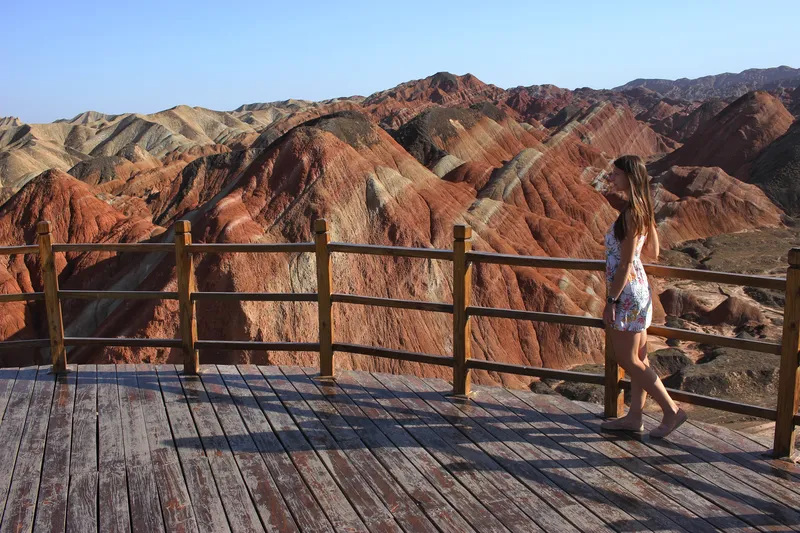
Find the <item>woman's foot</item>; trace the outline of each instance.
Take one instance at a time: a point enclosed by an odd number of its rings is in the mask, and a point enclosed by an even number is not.
[[[673,414],[665,414],[661,424],[650,432],[650,437],[656,439],[663,439],[674,431],[684,423],[688,418],[688,416],[683,409],[679,408],[677,412]]]
[[[611,431],[623,431],[642,432],[645,430],[641,419],[636,420],[628,415],[625,416],[620,418],[605,421],[601,423],[601,429]]]

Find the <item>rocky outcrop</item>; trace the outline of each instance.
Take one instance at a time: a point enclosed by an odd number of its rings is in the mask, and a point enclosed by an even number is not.
[[[672,166],[696,166],[719,167],[732,176],[746,181],[749,174],[749,165],[758,155],[760,151],[787,131],[794,119],[778,99],[763,90],[746,94],[724,109],[689,138],[684,145],[653,165],[653,173],[658,173]]]
[[[725,324],[739,326],[751,323],[762,323],[766,321],[764,314],[758,306],[744,299],[733,296],[730,296],[713,309],[709,311],[707,318],[709,322],[714,325],[720,325]]]
[[[673,197],[656,194],[656,214],[662,245],[667,246],[694,239],[727,233],[732,233],[758,227],[777,226],[781,224],[782,211],[774,205],[759,188],[732,177],[719,168],[691,167],[679,167],[675,166],[652,180],[657,192],[660,187],[667,190]]]

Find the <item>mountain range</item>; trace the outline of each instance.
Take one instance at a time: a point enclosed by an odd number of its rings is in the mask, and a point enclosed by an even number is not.
[[[374,244],[450,248],[453,223],[467,223],[474,228],[474,249],[515,254],[603,258],[603,236],[618,214],[619,198],[602,192],[598,184],[615,157],[630,152],[648,160],[662,245],[669,248],[718,235],[785,227],[800,210],[798,187],[800,91],[799,71],[782,67],[694,81],[637,80],[615,90],[565,89],[547,85],[502,89],[469,75],[441,73],[370,95],[315,102],[297,100],[248,104],[228,112],[180,106],[154,114],[107,115],[91,111],[49,124],[26,125],[13,118],[0,119],[0,245],[34,242],[36,221],[51,220],[55,242],[160,242],[172,239],[171,225],[180,218],[192,221],[195,242],[296,242],[312,240],[312,220],[323,217],[330,221],[333,240]],[[605,279],[588,272],[477,265],[474,283],[474,305],[597,316],[602,311]],[[524,364],[563,367],[602,361],[602,332],[577,327],[486,318],[474,321],[473,356]],[[335,255],[333,268],[335,292],[446,302],[453,296],[450,266],[433,261]],[[336,332],[341,341],[440,354],[450,354],[450,316],[395,309],[371,309],[346,304],[335,306]],[[310,341],[316,336],[316,312],[311,303],[198,302],[198,328],[203,338]],[[199,291],[315,292],[313,259],[304,255],[223,255],[197,258]],[[134,258],[111,253],[66,253],[56,257],[63,289],[175,290],[174,258],[156,253]],[[64,302],[67,335],[173,337],[177,332],[176,301],[80,301]],[[0,318],[0,340],[47,336],[41,302],[12,302]],[[181,360],[177,350],[91,347],[70,352],[71,362],[157,362]],[[0,293],[42,290],[35,257],[10,256],[0,261]],[[714,327],[731,330],[757,318],[762,303],[742,292],[718,302]],[[203,351],[202,361],[316,364],[316,354]],[[387,370],[421,365],[342,354],[343,366]],[[521,384],[526,378],[478,373],[477,381]],[[3,353],[0,365],[29,364],[30,354]],[[662,322],[676,304],[674,290],[667,311],[656,298],[656,318]],[[444,377],[444,369],[413,370]],[[655,284],[657,294],[669,287]]]

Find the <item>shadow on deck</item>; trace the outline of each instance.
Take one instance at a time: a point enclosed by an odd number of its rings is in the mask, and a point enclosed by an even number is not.
[[[340,372],[335,383],[314,379],[316,370],[293,367],[203,366],[200,377],[184,377],[175,366],[125,365],[82,365],[57,379],[44,368],[0,369],[0,533],[10,531],[252,531],[525,531],[793,531],[800,527],[800,467],[762,455],[768,444],[728,429],[691,422],[665,441],[599,432],[602,407],[548,395],[483,386],[469,402],[445,396],[452,386],[440,380],[359,372]]]

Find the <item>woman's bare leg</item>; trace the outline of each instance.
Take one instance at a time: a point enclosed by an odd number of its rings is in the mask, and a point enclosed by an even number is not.
[[[630,408],[626,416],[631,422],[641,424],[643,416],[643,409],[646,401],[647,393],[642,387],[639,381],[631,380],[631,401]],[[638,358],[645,366],[649,368],[649,361],[647,357],[647,332],[643,330],[638,336]]]
[[[640,333],[611,330],[614,353],[618,363],[630,377],[632,384],[636,383],[644,392],[649,393],[665,413],[661,424],[672,425],[678,413],[678,408],[667,392],[658,375],[640,359]],[[639,393],[640,402],[643,394]]]

